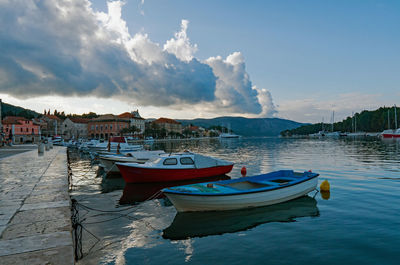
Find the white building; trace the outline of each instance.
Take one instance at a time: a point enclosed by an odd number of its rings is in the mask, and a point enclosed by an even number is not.
[[[143,134],[145,130],[145,119],[142,118],[139,113],[138,110],[134,111],[130,112],[132,113],[126,112],[119,115],[117,116],[120,118],[125,118],[129,119],[131,128],[133,126],[134,126],[140,130],[137,134]]]

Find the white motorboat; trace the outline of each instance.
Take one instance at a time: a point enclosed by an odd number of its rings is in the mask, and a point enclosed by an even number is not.
[[[163,154],[165,154],[165,152],[161,150],[156,150],[154,151],[142,151],[126,152],[122,155],[112,154],[99,155],[100,166],[103,167],[106,172],[113,173],[118,173],[120,172],[118,168],[115,164],[116,162],[123,163],[142,163],[142,164],[151,159],[157,158],[158,157]]]

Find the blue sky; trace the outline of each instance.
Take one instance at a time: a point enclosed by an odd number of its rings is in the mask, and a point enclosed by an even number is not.
[[[125,108],[138,108],[144,116],[167,116],[179,118],[213,117],[228,114],[251,117],[280,117],[305,122],[329,121],[333,109],[338,119],[345,118],[353,112],[395,104],[400,105],[400,33],[400,1],[184,1],[126,0],[121,6],[121,18],[125,23],[131,37],[138,33],[146,35],[147,39],[161,47],[180,30],[183,19],[189,21],[186,32],[189,45],[179,46],[177,40],[173,44],[173,49],[163,51],[175,54],[179,60],[185,62],[194,57],[200,64],[191,65],[191,71],[200,74],[193,77],[187,74],[165,85],[167,92],[172,86],[167,85],[199,76],[208,82],[188,85],[196,90],[216,83],[216,89],[203,93],[210,93],[203,97],[201,93],[185,94],[175,90],[177,100],[168,100],[153,104],[149,100],[127,102],[125,94],[109,100],[110,90],[105,93],[96,89],[84,95],[85,104],[80,103],[75,112],[86,112],[92,109],[98,112],[118,112]],[[69,94],[64,92],[66,84],[50,96],[37,92],[40,100],[36,100],[0,88],[0,95],[4,101],[28,106],[41,111],[55,102],[59,108],[70,112],[71,101],[77,101],[76,94],[80,95],[79,90],[72,99]],[[93,12],[108,12],[107,2],[102,0],[92,0]],[[189,53],[190,58],[180,57],[174,49],[187,49],[195,46]],[[211,77],[202,64],[210,65],[216,77]],[[235,64],[237,75],[226,72]],[[240,57],[237,53],[230,61],[226,57],[240,51]],[[196,106],[193,111],[187,109],[188,104]],[[191,95],[202,100],[187,100]],[[131,98],[144,96],[135,92]],[[220,80],[226,85],[218,88]],[[222,57],[211,62],[209,58]],[[234,96],[226,98],[226,93]],[[163,86],[164,82],[155,82]],[[245,83],[241,88],[239,83]]]

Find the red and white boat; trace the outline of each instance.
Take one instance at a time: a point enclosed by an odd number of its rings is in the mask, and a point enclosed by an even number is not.
[[[126,183],[160,182],[169,181],[176,181],[193,179],[210,177],[223,175],[229,173],[232,169],[234,163],[223,160],[189,152],[182,153],[178,153],[161,155],[156,159],[147,161],[143,164],[133,163],[116,163]]]
[[[384,130],[381,134],[382,137],[385,138],[400,138],[400,128],[395,130],[390,129],[388,130]]]

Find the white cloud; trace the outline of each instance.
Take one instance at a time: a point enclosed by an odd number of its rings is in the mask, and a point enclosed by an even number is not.
[[[197,50],[197,46],[196,44],[192,45],[190,42],[189,38],[187,36],[187,30],[189,22],[188,20],[182,20],[181,23],[181,31],[175,33],[175,38],[172,38],[165,43],[164,46],[164,50],[172,54],[173,54],[179,59],[187,62],[193,59],[194,55],[194,54]]]
[[[100,98],[114,98],[134,105],[166,107],[176,109],[193,108],[209,114],[232,114],[269,116],[275,112],[271,97],[268,91],[254,88],[245,69],[244,58],[240,52],[233,53],[225,59],[217,56],[202,62],[194,57],[197,48],[197,44],[191,44],[187,32],[189,21],[182,19],[181,30],[163,45],[151,41],[146,33],[141,32],[131,35],[126,23],[121,16],[124,3],[120,1],[108,2],[108,13],[94,11],[89,0],[66,0],[52,1],[16,0],[12,2],[0,1],[0,76],[0,92],[21,98],[55,95],[72,97],[77,96],[94,96]]]
[[[223,109],[227,112],[240,113],[240,111],[244,111],[248,113],[254,113],[261,117],[271,117],[276,112],[273,105],[270,93],[265,89],[257,89],[252,83],[245,69],[245,64],[243,56],[240,52],[234,52],[225,59],[219,56],[210,58],[206,60],[206,63],[212,67],[214,73],[217,78],[216,89],[215,94],[218,101],[219,101],[218,108]]]

